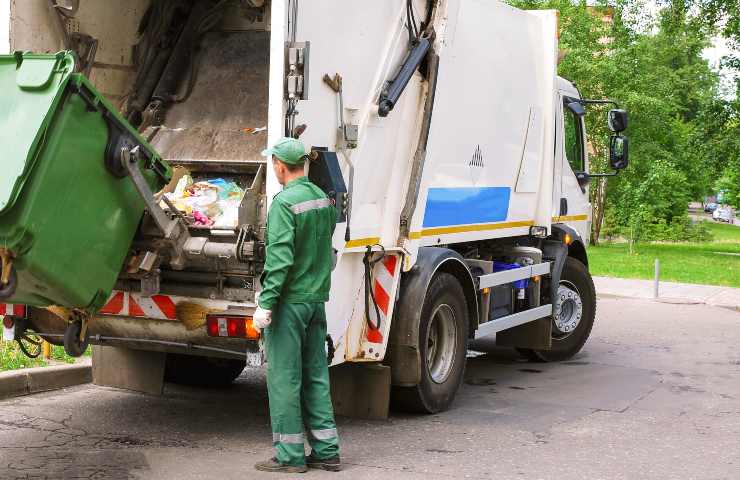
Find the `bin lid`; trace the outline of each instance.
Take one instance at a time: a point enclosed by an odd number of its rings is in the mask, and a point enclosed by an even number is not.
[[[13,206],[33,166],[46,131],[67,81],[74,68],[74,58],[70,52],[60,52],[56,54],[37,54],[16,52],[11,55],[0,55],[0,127],[0,143],[3,147],[2,161],[0,165],[0,213]]]

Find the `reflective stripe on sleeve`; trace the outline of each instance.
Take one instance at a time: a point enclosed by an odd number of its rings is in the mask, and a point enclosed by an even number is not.
[[[328,428],[330,429],[310,430],[310,433],[312,437],[318,440],[329,440],[337,437],[338,436],[336,428]]]
[[[278,442],[288,444],[304,444],[304,436],[302,433],[298,434],[289,434],[273,433],[273,443]]]
[[[297,215],[311,210],[329,207],[332,206],[331,200],[327,198],[318,199],[310,200],[298,203],[290,207],[292,212]]]

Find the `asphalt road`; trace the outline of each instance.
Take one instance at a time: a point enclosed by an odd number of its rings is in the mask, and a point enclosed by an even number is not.
[[[474,347],[490,353],[469,359],[465,384],[450,412],[431,416],[394,415],[387,421],[339,420],[345,470],[338,474],[312,472],[301,478],[403,479],[458,478],[537,479],[737,479],[740,473],[740,312],[700,305],[678,305],[610,298],[600,300],[597,325],[584,351],[572,361],[559,364],[526,364],[509,352],[497,350],[482,342]],[[219,479],[271,478],[277,475],[253,472],[252,464],[271,455],[265,384],[261,371],[243,375],[233,389],[211,391],[169,386],[161,398],[90,385],[0,402],[0,475],[2,479],[70,478]]]

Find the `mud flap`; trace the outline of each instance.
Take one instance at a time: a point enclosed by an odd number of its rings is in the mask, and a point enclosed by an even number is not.
[[[124,389],[161,396],[163,392],[166,353],[107,346],[93,345],[92,363],[93,383],[98,385]]]
[[[330,368],[330,380],[333,406],[336,415],[352,418],[383,420],[388,418],[390,397],[391,371],[390,367],[377,364],[345,364]]]
[[[503,346],[541,350],[546,350],[551,348],[551,339],[552,321],[551,317],[547,317],[496,333],[496,345]]]

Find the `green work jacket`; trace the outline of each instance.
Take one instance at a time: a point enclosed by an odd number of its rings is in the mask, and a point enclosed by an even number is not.
[[[275,196],[268,212],[266,238],[266,258],[261,280],[262,289],[258,302],[263,309],[272,310],[280,303],[298,303],[325,302],[329,299],[330,281],[332,266],[332,235],[335,228],[337,216],[336,210],[324,192],[304,176],[287,183],[282,192]]]

